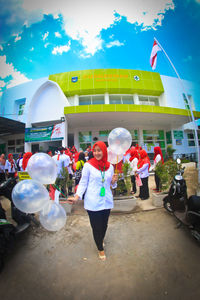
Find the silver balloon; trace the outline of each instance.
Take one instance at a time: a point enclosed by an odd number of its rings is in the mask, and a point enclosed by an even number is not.
[[[30,157],[27,167],[27,171],[32,179],[36,180],[43,184],[52,184],[55,182],[57,175],[57,167],[55,161],[48,154],[44,153],[36,153]]]
[[[44,207],[40,212],[39,217],[41,223],[44,228],[50,231],[57,231],[64,227],[67,218],[66,213],[63,207],[59,204],[58,204],[51,200],[49,200]]]
[[[108,156],[108,161],[112,164],[116,164],[120,162],[123,158],[123,154],[118,155],[118,154],[113,153],[111,149],[109,148],[107,148]]]
[[[112,152],[118,155],[123,154],[130,148],[132,141],[132,137],[130,133],[127,129],[123,128],[115,128],[109,133],[108,140],[108,145]]]
[[[38,212],[43,208],[45,204],[49,199],[49,195],[47,189],[41,184],[37,181],[31,179],[29,180],[23,180],[17,183],[14,188],[12,192],[12,198],[13,202],[18,209],[26,213],[33,213]]]

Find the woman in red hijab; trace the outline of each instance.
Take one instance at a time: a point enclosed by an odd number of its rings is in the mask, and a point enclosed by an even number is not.
[[[161,161],[163,165],[164,161],[162,151],[160,147],[158,146],[156,147],[154,147],[154,163],[152,167],[151,165],[151,170],[155,170],[157,164]],[[155,180],[156,188],[154,189],[153,190],[157,192],[161,191],[160,190],[160,179],[156,173],[156,170],[155,173]]]
[[[5,167],[5,172],[7,173],[8,177],[8,178],[16,176],[15,175],[15,173],[17,169],[17,167],[14,160],[13,159],[13,154],[9,153],[11,154],[8,154],[8,159],[6,160]]]
[[[137,150],[135,149],[131,149],[130,154],[130,158],[129,158],[131,170],[130,172],[132,185],[132,194],[135,194],[137,191],[135,179],[135,173],[137,170],[137,166],[139,159],[139,154]]]
[[[108,162],[107,157],[107,148],[104,142],[99,141],[94,144],[93,149],[92,148],[94,157],[84,164],[82,171],[82,176],[77,189],[76,193],[74,197],[69,197],[67,201],[71,204],[77,201],[82,199],[84,194],[84,208],[86,209],[89,216],[90,222],[92,228],[94,240],[96,244],[98,251],[99,258],[104,261],[106,258],[103,245],[103,241],[106,233],[107,227],[110,211],[113,207],[113,197],[112,193],[111,188],[116,188],[117,184],[116,183],[118,178],[117,174],[114,174],[114,169],[112,165]]]
[[[140,187],[140,189],[139,196],[135,196],[141,198],[141,200],[145,200],[149,198],[149,193],[148,180],[149,176],[150,160],[146,151],[144,149],[139,152],[140,158],[138,162],[137,168],[137,172],[135,173],[139,174],[140,178],[141,178],[142,184]]]
[[[28,161],[32,155],[32,153],[30,152],[26,152],[23,157],[22,166],[23,170],[26,171],[26,166],[27,168]]]

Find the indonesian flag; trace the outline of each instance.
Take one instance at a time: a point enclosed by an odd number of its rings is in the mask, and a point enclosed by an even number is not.
[[[153,48],[152,49],[150,59],[150,63],[153,70],[155,70],[157,61],[157,52],[160,51],[161,51],[161,49],[158,45],[156,41],[154,40]]]

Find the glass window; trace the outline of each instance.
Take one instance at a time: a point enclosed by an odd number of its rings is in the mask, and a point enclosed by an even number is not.
[[[79,99],[79,105],[91,105],[91,96],[80,96]]]
[[[92,96],[92,103],[93,105],[98,104],[104,104],[104,95],[99,95],[97,96]]]
[[[167,144],[172,144],[172,136],[171,131],[167,131],[169,132],[166,132],[166,138]]]
[[[8,153],[15,153],[15,147],[8,147]]]
[[[188,140],[188,146],[195,146],[195,141],[193,140]]]
[[[92,136],[91,131],[87,132],[79,132],[79,142],[81,143],[82,142],[87,143],[88,142],[92,142]]]
[[[144,143],[148,145],[149,144],[153,146],[155,143],[159,144],[162,149],[165,149],[165,145],[164,132],[163,130],[143,130],[143,135]]]
[[[16,145],[15,144],[15,140],[8,140],[8,146]]]
[[[17,139],[16,141],[16,145],[20,145],[24,144],[24,139]]]
[[[110,98],[110,104],[121,104],[121,96],[117,95],[110,95],[109,100]]]
[[[90,145],[91,147],[91,143],[80,143],[80,149],[83,149],[81,150],[86,151],[86,150]]]
[[[139,104],[142,105],[148,105],[159,106],[159,99],[158,97],[144,96],[139,96]]]
[[[103,131],[99,131],[99,135],[100,137],[104,137],[108,136],[111,130],[105,130]]]
[[[125,104],[134,104],[133,97],[132,95],[123,95],[122,98],[122,103]]]
[[[23,115],[25,104],[20,104],[19,106],[18,115]]]

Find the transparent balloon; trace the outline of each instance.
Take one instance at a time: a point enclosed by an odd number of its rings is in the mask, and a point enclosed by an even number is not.
[[[124,154],[130,147],[132,143],[132,137],[130,133],[127,129],[123,128],[114,128],[109,134],[108,139],[108,143],[109,147],[113,153],[120,155],[120,154]]]
[[[45,153],[36,153],[30,157],[27,167],[27,171],[32,179],[36,180],[43,184],[52,184],[55,182],[57,175],[57,167],[55,162],[52,157]]]
[[[45,204],[49,199],[49,195],[47,190],[42,184],[37,181],[31,179],[29,180],[23,180],[17,183],[14,188],[12,192],[12,198],[13,202],[18,209],[26,213],[33,213],[38,212],[43,208]]]
[[[62,228],[63,228],[66,222],[67,216],[65,211],[63,207],[59,204],[58,204],[51,200],[49,200],[44,207],[40,212],[39,217],[41,224],[44,228],[50,231],[58,231]]]
[[[108,161],[112,164],[116,164],[120,162],[123,158],[123,154],[118,155],[118,154],[113,153],[111,149],[109,148],[107,148],[108,156]]]

